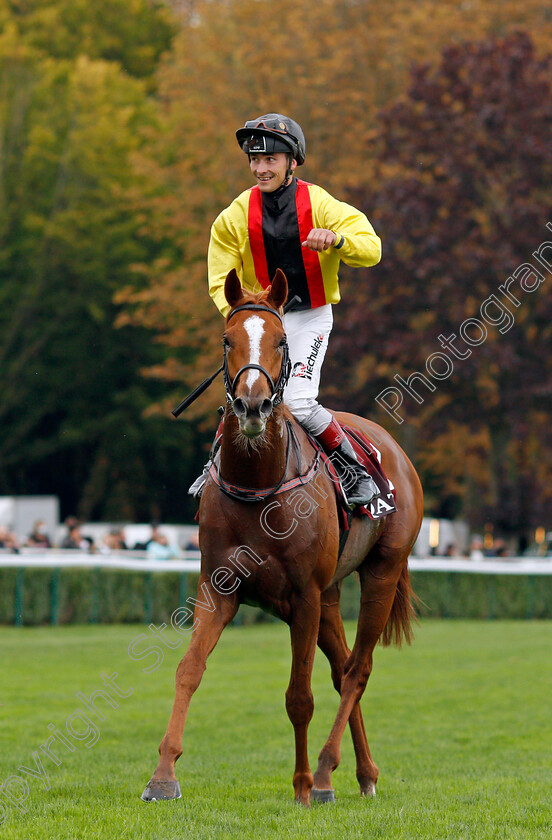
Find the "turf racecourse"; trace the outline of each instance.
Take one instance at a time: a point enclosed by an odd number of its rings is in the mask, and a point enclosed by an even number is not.
[[[102,722],[89,713],[100,733],[96,743],[69,751],[58,743],[59,767],[44,756],[43,766],[52,787],[48,790],[39,778],[27,775],[29,791],[24,814],[12,805],[0,828],[0,839],[146,838],[152,840],[179,838],[421,838],[481,840],[488,838],[549,838],[552,834],[551,796],[552,770],[552,623],[424,621],[411,648],[376,650],[374,669],[363,703],[370,744],[380,771],[377,799],[368,801],[359,798],[350,736],[345,735],[341,766],[334,775],[337,803],[304,810],[292,802],[293,742],[284,704],[290,661],[288,628],[275,624],[229,629],[222,637],[192,703],[178,773],[184,798],[170,803],[143,804],[138,798],[152,771],[172,701],[175,667],[184,647],[166,653],[164,660],[152,674],[142,671],[155,657],[136,662],[127,656],[128,645],[145,627],[109,626],[25,629],[1,628],[0,785],[22,765],[34,770],[33,754],[49,737],[48,723],[67,734],[66,722],[78,708],[85,710],[82,699],[103,686],[99,675],[117,673],[117,686],[133,693],[119,698],[116,710],[100,699],[96,707],[106,715]],[[336,700],[325,659],[317,653],[314,676],[315,714],[309,733],[312,765],[336,714]],[[72,720],[73,731],[84,734],[83,721]]]

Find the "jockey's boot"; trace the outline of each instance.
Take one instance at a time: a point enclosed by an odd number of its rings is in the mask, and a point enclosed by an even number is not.
[[[329,426],[321,433],[316,436],[337,472],[347,502],[350,506],[367,504],[380,492],[375,482],[366,469],[359,461],[353,448],[338,422],[334,417]]]
[[[188,489],[188,494],[200,499],[211,466],[215,455],[218,449],[222,435],[224,420],[224,416],[222,416],[220,421],[210,453],[209,458],[203,469],[202,473],[196,479]]]

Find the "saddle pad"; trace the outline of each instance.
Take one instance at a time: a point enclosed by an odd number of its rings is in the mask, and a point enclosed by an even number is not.
[[[360,461],[365,467],[379,488],[380,492],[368,505],[356,508],[354,512],[358,515],[368,515],[371,519],[376,520],[397,511],[395,500],[395,489],[392,483],[386,476],[381,465],[381,454],[368,437],[361,432],[348,426],[342,426]]]
[[[351,443],[359,460],[367,470],[380,490],[379,494],[372,499],[368,505],[355,507],[352,513],[346,505],[337,473],[329,457],[322,451],[322,457],[327,473],[332,479],[337,498],[341,530],[346,531],[349,527],[351,515],[362,516],[367,516],[374,521],[397,511],[395,500],[395,490],[393,484],[386,476],[381,466],[381,454],[371,441],[362,433],[348,426],[342,425],[343,430]]]

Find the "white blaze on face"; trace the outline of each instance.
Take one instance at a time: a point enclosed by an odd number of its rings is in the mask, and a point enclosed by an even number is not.
[[[260,355],[261,341],[265,324],[263,320],[258,315],[252,315],[244,323],[244,327],[248,333],[250,346],[250,353],[249,364],[260,364]],[[261,371],[254,369],[248,371],[246,384],[250,391]]]

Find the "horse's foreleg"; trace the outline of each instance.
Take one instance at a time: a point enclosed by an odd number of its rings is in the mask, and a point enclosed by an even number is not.
[[[339,607],[340,585],[336,584],[323,593],[318,645],[327,657],[331,667],[332,681],[337,692],[341,695],[341,683],[345,665],[351,653],[347,645],[345,633]],[[378,769],[371,756],[365,730],[360,704],[356,703],[349,717],[349,724],[354,747],[357,766],[357,777],[362,795],[375,795],[375,787],[378,776]],[[323,801],[332,801],[334,791],[325,786],[332,783],[330,775],[333,767],[324,772],[315,773],[311,798]]]
[[[320,591],[312,589],[309,593],[303,593],[302,597],[297,596],[292,599],[292,617],[290,625],[292,652],[292,663],[290,683],[286,693],[286,709],[294,729],[296,753],[295,770],[293,780],[296,801],[310,808],[310,792],[313,782],[313,776],[309,766],[307,746],[307,732],[314,708],[311,680],[320,615]]]
[[[359,569],[361,581],[361,601],[356,638],[352,653],[345,664],[341,684],[341,699],[338,712],[329,737],[320,754],[316,774],[316,789],[324,792],[317,798],[327,800],[333,799],[333,790],[331,782],[331,773],[340,763],[340,747],[345,728],[366,687],[372,668],[373,650],[385,627],[391,611],[402,566],[402,559],[394,558],[385,560],[374,557]]]
[[[206,659],[215,646],[225,626],[232,620],[239,606],[237,598],[222,596],[215,591],[208,579],[200,578],[194,618],[194,629],[189,648],[178,666],[176,674],[176,693],[172,711],[165,735],[159,747],[160,760],[154,773],[141,796],[144,801],[179,798],[180,791],[174,770],[175,763],[182,753],[182,738],[190,701],[201,681],[206,665]]]

